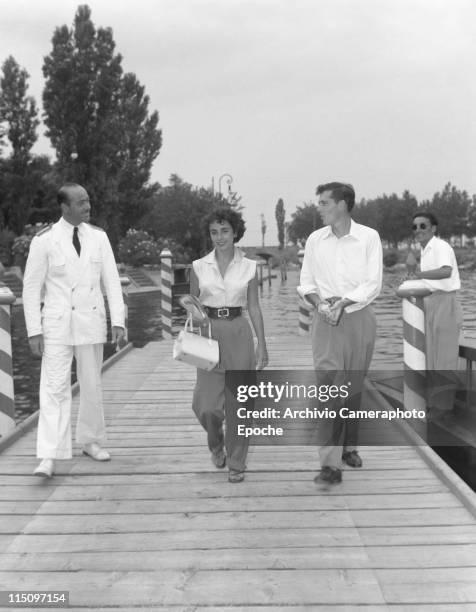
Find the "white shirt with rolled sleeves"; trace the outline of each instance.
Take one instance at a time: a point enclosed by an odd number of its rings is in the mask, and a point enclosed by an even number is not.
[[[372,302],[380,294],[382,283],[383,259],[382,247],[379,235],[374,229],[357,223],[352,220],[349,233],[339,239],[333,232],[331,226],[326,226],[315,231],[309,236],[306,243],[298,291],[302,298],[311,293],[316,293],[323,299],[336,296],[356,302],[344,308],[347,313],[358,311]]]
[[[43,334],[46,343],[74,345],[105,343],[107,334],[105,305],[100,283],[104,286],[108,301],[112,326],[124,327],[124,306],[120,281],[113,253],[107,235],[102,229],[83,223],[78,226],[81,253],[79,259],[72,242],[73,226],[62,218],[56,224],[33,238],[26,266],[23,284],[23,301],[28,337]]]
[[[449,278],[435,280],[429,279],[424,279],[425,283],[433,292],[436,291],[450,292],[459,290],[461,286],[460,278],[455,254],[453,248],[445,241],[437,237],[432,237],[421,251],[421,255],[420,268],[421,272],[440,268],[444,266],[450,266],[452,270]]]
[[[199,281],[200,293],[199,298],[202,304],[213,308],[228,307],[238,307],[247,308],[247,294],[249,282],[256,276],[256,261],[246,258],[240,248],[235,247],[234,256],[223,277],[220,272],[214,250],[201,259],[193,261],[193,269]]]

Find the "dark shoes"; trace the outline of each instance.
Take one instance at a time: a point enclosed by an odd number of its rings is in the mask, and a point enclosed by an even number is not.
[[[223,449],[214,452],[212,452],[211,457],[212,462],[218,469],[222,469],[225,467],[226,463],[226,456]]]
[[[340,469],[327,466],[324,466],[319,474],[315,476],[314,481],[319,484],[323,482],[331,484],[336,484],[342,482],[342,472]]]
[[[363,463],[359,455],[357,450],[353,450],[351,451],[347,451],[342,454],[342,459],[345,463],[351,467],[358,468],[362,467]]]
[[[241,471],[230,469],[228,477],[228,481],[231,483],[239,483],[243,481],[245,477],[245,472]]]

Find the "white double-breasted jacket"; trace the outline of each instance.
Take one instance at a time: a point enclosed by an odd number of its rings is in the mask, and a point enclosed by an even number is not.
[[[105,306],[101,282],[107,296],[112,326],[124,327],[124,306],[120,281],[113,253],[107,235],[102,229],[83,223],[79,224],[79,236],[81,244],[81,253],[79,258],[72,243],[73,226],[62,219],[33,238],[25,270],[23,285],[23,303],[28,337],[43,334],[46,343],[73,345],[104,343],[107,335]]]

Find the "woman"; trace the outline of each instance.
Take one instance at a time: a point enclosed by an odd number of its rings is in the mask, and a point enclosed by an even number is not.
[[[205,328],[211,323],[212,337],[218,341],[220,352],[220,364],[210,372],[198,369],[193,398],[193,409],[203,427],[207,432],[212,461],[217,468],[224,468],[228,463],[229,473],[228,481],[235,483],[243,481],[248,444],[247,438],[236,436],[236,410],[239,404],[231,392],[225,387],[225,370],[260,370],[268,364],[268,360],[262,315],[258,297],[258,282],[256,270],[256,262],[245,257],[242,251],[234,245],[244,236],[245,225],[240,213],[225,207],[214,210],[204,221],[204,226],[215,249],[204,257],[194,261],[191,273],[191,294],[199,298],[207,314],[207,319],[202,323]],[[246,305],[258,340],[255,356],[252,331],[248,322],[242,313]],[[227,426],[225,437],[222,428],[226,409]]]

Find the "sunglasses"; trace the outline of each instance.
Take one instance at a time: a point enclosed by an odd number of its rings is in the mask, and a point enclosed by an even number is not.
[[[412,226],[412,230],[415,231],[419,229],[425,230],[428,226],[426,223],[422,223],[420,224],[413,224]]]

